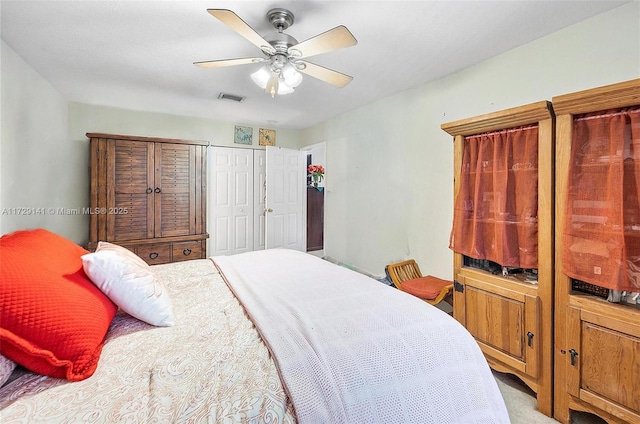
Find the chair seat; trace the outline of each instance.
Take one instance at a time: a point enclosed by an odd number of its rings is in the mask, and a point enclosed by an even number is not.
[[[402,290],[415,296],[424,299],[434,299],[441,293],[443,288],[451,284],[453,282],[432,276],[425,276],[423,277],[416,278],[402,282],[401,287]]]
[[[453,299],[453,282],[432,276],[422,276],[417,263],[412,259],[402,261],[390,264],[386,266],[386,270],[395,287],[424,301],[432,305],[436,305],[441,302],[444,301],[452,305]]]

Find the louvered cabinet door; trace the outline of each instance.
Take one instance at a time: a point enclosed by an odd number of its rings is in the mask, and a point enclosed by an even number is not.
[[[123,241],[149,238],[154,236],[154,143],[116,140],[108,143],[107,180],[107,206],[105,212],[107,219],[107,232],[109,241]]]
[[[155,227],[155,237],[166,237],[198,234],[202,231],[199,211],[202,207],[202,197],[199,189],[202,185],[202,164],[204,148],[201,146],[165,143],[156,143],[155,150],[155,184],[154,193],[155,207],[154,211]]]
[[[209,236],[206,231],[206,151],[208,142],[198,141],[93,133],[86,133],[90,140],[90,208],[86,209],[90,215],[88,250],[95,250],[100,241],[112,242],[127,248],[137,254],[149,264],[161,264],[180,260],[199,259],[206,257],[206,240]]]

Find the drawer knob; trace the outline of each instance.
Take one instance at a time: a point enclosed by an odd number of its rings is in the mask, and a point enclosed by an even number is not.
[[[146,192],[147,194],[151,194],[153,191],[153,189],[149,187],[150,188],[147,188]]]
[[[187,248],[183,250],[183,254],[186,256],[190,255],[192,251],[191,249]]]
[[[160,255],[156,252],[152,252],[149,254],[149,258],[151,259],[155,259]]]

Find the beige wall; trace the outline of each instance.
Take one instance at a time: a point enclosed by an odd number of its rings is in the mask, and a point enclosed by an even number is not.
[[[556,95],[640,77],[640,3],[636,1],[429,84],[412,89],[353,111],[302,132],[277,130],[277,144],[288,148],[326,142],[326,213],[325,254],[374,275],[382,275],[386,263],[409,257],[417,258],[424,272],[451,278],[452,255],[447,246],[452,216],[453,189],[452,146],[450,137],[439,128],[442,123],[551,98]],[[104,132],[208,140],[213,144],[232,145],[233,123],[135,111],[67,102],[60,94],[2,42],[2,121],[0,210],[19,207],[54,208],[76,208],[88,205],[88,156],[86,132]],[[48,228],[81,243],[87,240],[88,217],[58,215],[14,216],[0,215],[0,233],[39,226]]]
[[[554,96],[640,77],[640,2],[633,2],[523,46],[430,84],[406,91],[346,114],[304,131],[302,139],[308,144],[326,140],[327,167],[325,213],[325,254],[375,275],[384,275],[384,264],[411,257],[417,260],[423,272],[446,278],[452,278],[452,254],[448,247],[452,216],[453,193],[452,140],[439,126],[443,123],[543,100],[550,100]]]
[[[212,145],[233,146],[234,128],[236,123],[149,112],[145,112],[102,106],[97,106],[72,102],[69,106],[69,131],[71,139],[86,140],[86,132],[96,132],[156,137],[201,140],[209,141]],[[299,131],[274,128],[276,132],[276,144],[281,147],[292,148],[297,148],[299,143]],[[259,127],[253,127],[253,147],[258,148],[258,133]],[[234,146],[247,147],[238,144]]]
[[[89,206],[89,157],[87,132],[98,132],[158,137],[205,140],[216,145],[233,145],[234,123],[84,104],[66,101],[62,95],[18,56],[9,46],[2,42],[2,112],[2,130],[0,186],[0,233],[4,234],[19,229],[44,227],[83,245],[88,241],[89,216],[68,213]],[[299,131],[276,129],[276,145],[289,148],[299,148]],[[254,147],[258,148],[258,127],[254,127]]]
[[[58,208],[78,206],[85,204],[87,169],[86,153],[83,144],[68,138],[68,125],[67,102],[60,93],[22,60],[15,52],[2,41],[1,48],[1,144],[0,181],[0,234],[23,228],[45,227],[79,242],[83,239],[85,230],[77,226],[82,217],[59,214]]]

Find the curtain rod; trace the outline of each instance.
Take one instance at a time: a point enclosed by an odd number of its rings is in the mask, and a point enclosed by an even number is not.
[[[574,121],[580,121],[594,119],[611,117],[618,116],[627,116],[631,113],[636,112],[640,112],[640,108],[626,108],[618,111],[613,111],[602,114],[597,114],[600,112],[595,112],[596,114],[589,113],[587,116],[580,116],[574,119]]]
[[[488,136],[503,133],[507,133],[527,130],[532,129],[537,129],[539,124],[535,123],[537,124],[532,124],[524,126],[511,128],[508,129],[496,130],[484,133],[481,133],[473,135],[469,135],[464,137],[466,140],[466,138],[483,136]]]

